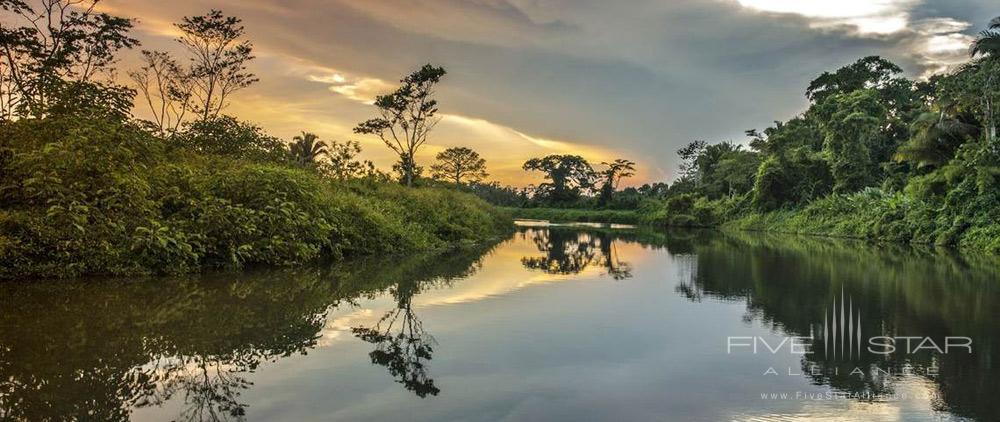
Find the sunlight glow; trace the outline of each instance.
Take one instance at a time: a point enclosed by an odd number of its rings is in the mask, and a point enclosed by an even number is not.
[[[908,9],[917,2],[913,0],[842,0],[838,1],[820,0],[738,0],[739,4],[744,7],[765,12],[794,14],[814,19],[811,26],[818,28],[846,25],[855,27],[860,34],[892,34],[906,29],[909,19]]]
[[[329,90],[344,96],[352,100],[367,104],[373,104],[377,95],[383,94],[394,90],[395,86],[377,78],[359,77],[349,78],[341,73],[333,73],[318,75],[311,74],[306,78],[313,82],[324,83],[329,85]]]
[[[911,0],[840,0],[836,1],[824,0],[738,0],[742,6],[768,12],[800,14],[808,17],[831,18],[869,17],[896,13],[915,2]]]

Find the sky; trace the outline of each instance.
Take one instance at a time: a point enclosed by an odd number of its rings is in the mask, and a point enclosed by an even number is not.
[[[404,75],[429,62],[448,70],[437,91],[442,119],[417,157],[419,165],[430,166],[435,154],[448,147],[468,146],[486,158],[491,180],[518,186],[539,182],[539,176],[520,170],[524,160],[550,154],[579,154],[595,165],[621,157],[637,162],[638,174],[627,185],[673,180],[677,172],[676,149],[694,140],[745,142],[744,131],[790,118],[805,109],[804,89],[812,78],[868,55],[881,55],[899,64],[909,77],[917,78],[944,71],[966,60],[969,41],[1000,9],[994,0],[622,0],[170,0],[105,0],[103,11],[138,19],[136,34],[145,49],[179,51],[172,22],[216,8],[242,19],[257,57],[250,68],[262,81],[236,95],[226,113],[257,124],[284,140],[306,130],[328,140],[361,142],[364,157],[386,170],[396,160],[379,139],[351,133],[357,123],[376,115],[371,102],[375,95],[390,92]],[[138,51],[123,59],[123,67],[135,63]]]

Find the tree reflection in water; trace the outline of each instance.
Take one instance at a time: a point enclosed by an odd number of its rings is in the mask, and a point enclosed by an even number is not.
[[[329,309],[362,298],[374,298],[389,291],[399,306],[378,327],[407,327],[398,345],[405,353],[386,346],[376,363],[385,364],[393,376],[402,378],[406,387],[422,397],[439,391],[426,373],[425,362],[430,359],[432,337],[424,331],[411,306],[411,298],[423,289],[447,283],[480,267],[478,261],[494,245],[484,245],[478,249],[449,253],[445,256],[419,255],[396,261],[390,267],[375,259],[332,267],[155,280],[151,282],[102,281],[96,280],[0,284],[0,397],[0,420],[83,420],[128,421],[135,409],[162,406],[169,401],[182,402],[175,420],[194,421],[243,420],[251,409],[240,397],[252,384],[246,377],[265,362],[271,362],[315,348]]]
[[[129,420],[137,408],[162,406],[168,401],[180,407],[174,420],[241,420],[254,411],[241,396],[252,386],[248,376],[263,364],[305,352],[317,345],[330,308],[391,294],[395,306],[371,326],[353,327],[354,334],[375,347],[369,355],[373,364],[385,367],[391,377],[420,398],[448,391],[435,384],[428,364],[438,347],[418,317],[413,297],[478,270],[484,250],[413,257],[392,261],[373,259],[345,266],[131,282],[112,281],[0,283],[0,420]],[[995,346],[1000,310],[1000,267],[995,259],[960,256],[930,249],[866,245],[795,237],[686,231],[666,233],[637,230],[616,231],[585,228],[521,229],[520,235],[541,253],[521,260],[524,267],[555,274],[575,274],[589,267],[601,268],[617,280],[632,276],[632,268],[618,251],[621,244],[637,243],[646,248],[665,248],[672,257],[670,267],[681,270],[678,293],[692,300],[722,300],[746,307],[746,319],[789,335],[808,336],[823,319],[826,308],[845,294],[862,313],[861,331],[868,335],[931,336],[940,345],[944,336],[968,336],[974,338],[974,353],[921,353],[881,360],[865,355],[845,360],[823,355],[821,347],[801,361],[803,372],[815,383],[850,393],[890,392],[898,386],[899,376],[852,376],[844,367],[893,369],[937,367],[937,375],[919,375],[938,395],[931,406],[961,416],[995,421],[1000,413],[1000,366],[1000,347]]]
[[[393,292],[397,302],[397,307],[387,312],[374,327],[356,327],[351,329],[358,338],[377,346],[369,355],[373,364],[385,366],[393,377],[422,399],[428,395],[436,396],[441,390],[434,385],[434,380],[427,375],[427,361],[431,360],[433,351],[432,344],[437,344],[432,335],[425,332],[422,323],[415,315],[412,308],[412,298],[418,288],[411,283],[396,287]]]
[[[543,271],[547,273],[564,275],[577,274],[592,266],[601,266],[609,276],[616,280],[622,280],[632,277],[632,267],[628,262],[622,261],[618,253],[619,235],[612,230],[551,227],[549,228],[522,228],[521,236],[530,239],[544,256],[524,257],[521,260],[523,266],[530,269]]]
[[[1000,348],[994,346],[1000,308],[1000,265],[995,257],[962,256],[948,250],[892,245],[869,246],[857,241],[849,242],[816,238],[743,233],[699,234],[686,250],[668,248],[683,265],[678,293],[695,302],[706,297],[746,305],[746,321],[756,321],[788,336],[818,336],[811,353],[802,356],[801,371],[818,385],[827,385],[860,400],[877,400],[879,395],[894,393],[904,373],[935,383],[937,397],[931,401],[932,408],[961,416],[995,421],[1000,413],[1000,401],[995,400],[1000,369],[993,362],[1000,360]],[[820,334],[825,316],[833,304],[845,302],[862,313],[854,328],[862,331],[864,343],[872,336],[931,338],[934,343],[942,346],[949,335],[973,338],[972,354],[961,349],[945,354],[925,349],[912,354],[896,353],[885,356],[868,352],[864,347],[855,355],[828,352]]]

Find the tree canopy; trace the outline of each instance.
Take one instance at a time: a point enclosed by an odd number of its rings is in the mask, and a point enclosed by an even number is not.
[[[461,185],[464,182],[478,182],[488,176],[486,169],[486,160],[480,157],[478,153],[466,147],[451,147],[439,153],[436,155],[437,163],[431,166],[433,177],[443,180],[447,180],[457,185]]]

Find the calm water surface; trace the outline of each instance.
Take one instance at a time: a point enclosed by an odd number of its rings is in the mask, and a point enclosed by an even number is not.
[[[956,255],[945,251],[793,237],[705,232],[659,232],[589,227],[549,227],[537,225],[520,227],[510,239],[488,248],[444,255],[370,260],[330,267],[148,280],[0,284],[0,419],[177,420],[408,420],[1000,420],[997,337],[1000,333],[1000,268],[996,260]],[[857,346],[873,336],[912,337],[917,350],[881,355]],[[950,338],[970,337],[971,352],[965,348],[938,351]]]

